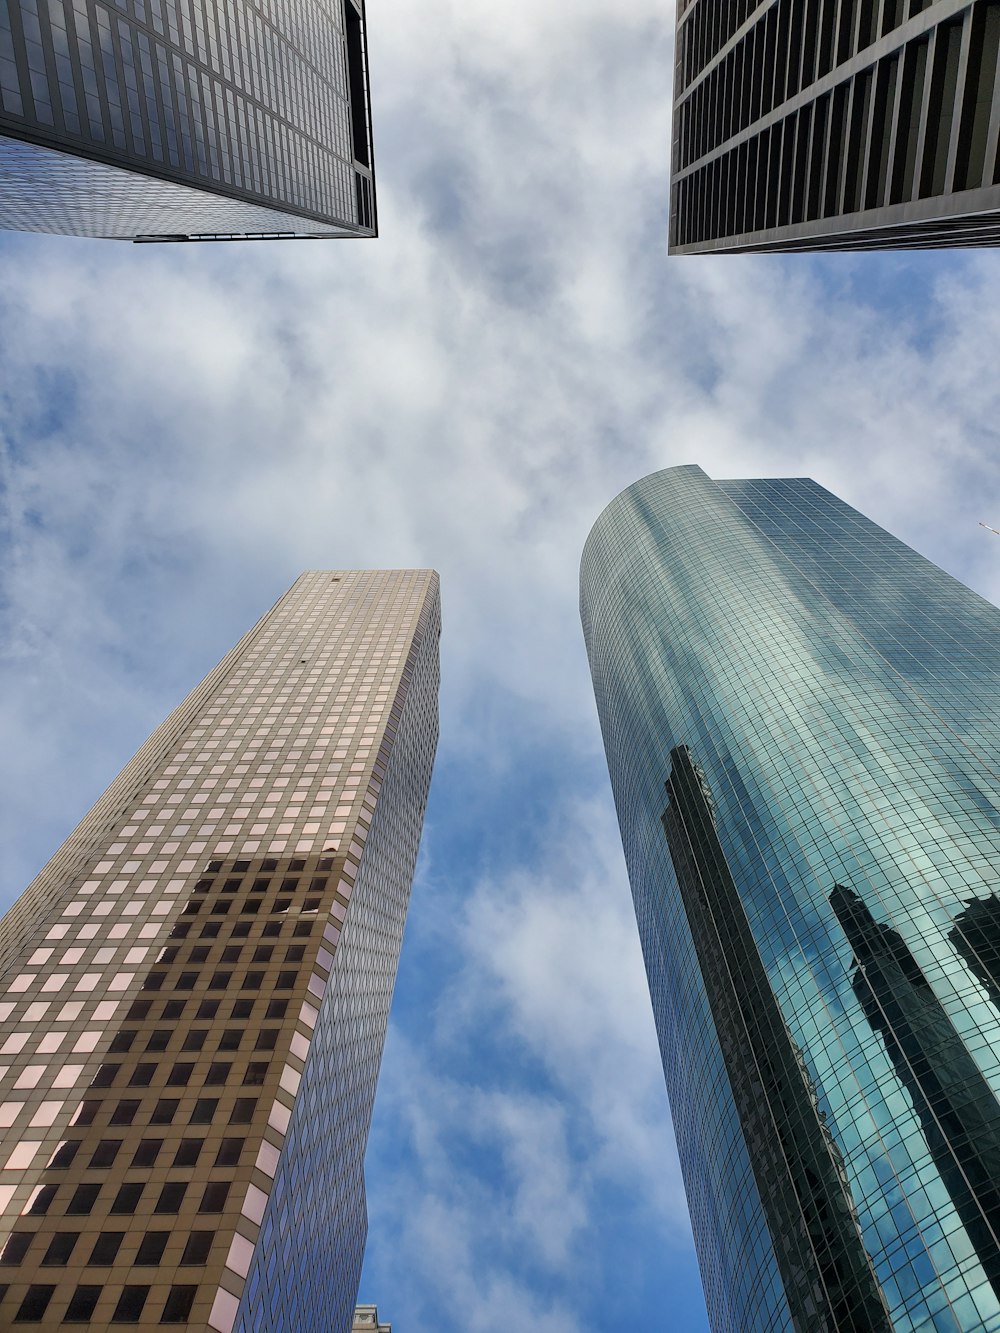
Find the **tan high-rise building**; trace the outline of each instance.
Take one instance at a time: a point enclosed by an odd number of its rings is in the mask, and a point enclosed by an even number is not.
[[[380,1322],[376,1305],[357,1305],[352,1326],[352,1333],[393,1333],[391,1324]]]
[[[213,1330],[351,1330],[366,1229],[363,1156],[437,736],[439,601],[437,575],[421,570],[307,572],[160,726],[0,923],[0,1327],[88,1325],[91,1329],[174,1325]]]

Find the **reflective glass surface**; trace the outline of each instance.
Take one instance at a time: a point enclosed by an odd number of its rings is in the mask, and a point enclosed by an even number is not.
[[[1000,829],[995,758],[1000,740],[1000,612],[813,482],[802,479],[718,482],[687,466],[655,474],[624,491],[598,519],[585,550],[580,578],[583,622],[712,1326],[716,1330],[1000,1330],[1000,902],[995,891]]]
[[[4,188],[0,198],[0,226],[105,236],[251,235],[265,233],[372,235],[375,222],[362,0],[256,0],[255,4],[196,0],[0,0],[0,134],[7,140],[0,149]],[[20,141],[35,151],[19,155],[9,141]]]

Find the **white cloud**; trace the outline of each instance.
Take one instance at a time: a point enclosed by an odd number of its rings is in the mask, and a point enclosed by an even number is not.
[[[993,255],[665,260],[672,15],[658,0],[461,5],[455,0],[372,0],[371,54],[382,239],[369,243],[141,248],[40,236],[0,240],[0,435],[4,514],[2,700],[5,895],[12,897],[152,728],[304,566],[435,564],[444,578],[442,766],[452,790],[476,794],[435,815],[461,849],[438,869],[454,891],[416,895],[408,950],[426,922],[438,932],[423,948],[430,1031],[419,1033],[402,1014],[385,1071],[388,1116],[413,1153],[403,1175],[372,1174],[372,1212],[385,1223],[397,1187],[406,1189],[402,1274],[379,1262],[391,1299],[426,1312],[453,1279],[469,1329],[594,1329],[595,1291],[630,1299],[587,1249],[607,1243],[615,1207],[648,1219],[652,1241],[636,1248],[636,1273],[657,1272],[686,1245],[641,963],[607,800],[593,804],[600,742],[576,613],[578,555],[593,519],[617,490],[654,468],[693,460],[717,476],[808,473],[980,588],[1000,595],[1000,541],[975,526],[980,517],[1000,527],[995,350],[1000,332],[1000,269]],[[515,1051],[489,1087],[459,1067],[484,1030]],[[470,818],[505,826],[509,849],[484,851],[456,834]],[[560,812],[564,827],[505,804],[520,773],[536,806]]]

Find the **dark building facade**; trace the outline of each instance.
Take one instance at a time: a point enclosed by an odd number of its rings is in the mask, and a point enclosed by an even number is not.
[[[674,253],[992,245],[1000,241],[1000,88],[1000,4],[991,0],[679,0],[674,85],[670,245]]]
[[[0,0],[0,227],[139,240],[232,239],[269,236],[347,237],[377,234],[363,0],[267,0],[259,5],[203,0]]]
[[[0,923],[0,1328],[159,1328],[166,1324],[220,1333],[351,1333],[367,1230],[364,1155],[437,736],[439,595],[433,571],[308,571],[159,727]]]
[[[713,482],[697,467],[680,467],[643,478],[608,505],[587,540],[581,572],[582,618],[709,1313],[714,1333],[918,1333],[1000,1329],[1000,1028],[996,869],[1000,861],[1000,612],[815,483],[804,479]]]

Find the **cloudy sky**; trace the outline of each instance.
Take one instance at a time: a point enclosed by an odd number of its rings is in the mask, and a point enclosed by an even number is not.
[[[713,476],[811,475],[994,600],[1000,596],[1000,541],[977,524],[1000,526],[1000,451],[997,436],[1000,263],[990,253],[667,260],[665,249],[673,8],[663,0],[370,0],[369,19],[381,233],[379,241],[154,247],[6,233],[0,240],[0,458],[3,504],[1,689],[3,908],[14,899],[148,733],[305,567],[434,565],[442,573],[443,732],[369,1151],[371,1233],[362,1292],[401,1333],[510,1333],[537,1325],[548,1333],[614,1333],[635,1326],[695,1333],[706,1327],[641,963],[577,616],[577,560],[591,522],[616,491],[655,468],[697,461]]]

